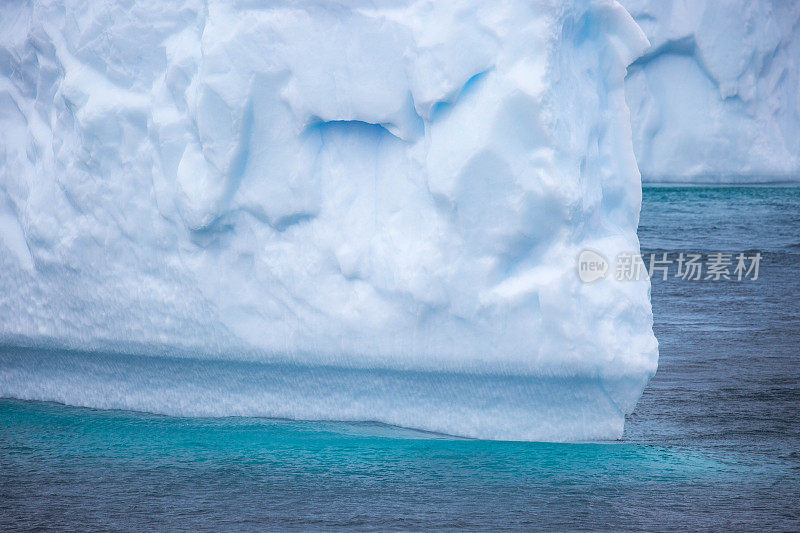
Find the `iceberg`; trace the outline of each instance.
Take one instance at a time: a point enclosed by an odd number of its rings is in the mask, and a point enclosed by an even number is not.
[[[624,87],[627,66],[648,49],[647,38],[624,8],[615,1],[510,0],[504,3],[400,1],[205,1],[57,2],[17,0],[0,4],[0,396],[188,416],[271,416],[304,419],[369,420],[477,438],[567,441],[620,438],[624,422],[658,364],[647,279],[621,281],[610,273],[585,284],[578,275],[577,258],[585,250],[610,261],[620,253],[636,253],[641,190]]]
[[[797,182],[800,176],[800,2],[778,0],[748,0],[720,2],[715,0],[621,0],[650,39],[651,48],[630,67],[626,86],[628,102],[632,115],[634,149],[644,181],[706,183]]]

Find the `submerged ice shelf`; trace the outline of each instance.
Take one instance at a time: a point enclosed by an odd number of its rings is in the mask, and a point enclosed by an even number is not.
[[[0,377],[4,397],[53,401],[74,406],[158,413],[167,415],[215,417],[236,416],[267,417],[306,420],[371,421],[459,436],[511,440],[551,441],[589,441],[607,439],[622,433],[624,418],[614,398],[607,393],[641,386],[637,380],[605,380],[589,376],[535,376],[529,375],[348,367],[291,363],[151,357],[133,357],[129,355],[0,349]]]
[[[638,251],[637,228],[641,192],[623,86],[627,66],[647,49],[647,40],[627,12],[614,1],[404,2],[137,2],[129,3],[20,1],[0,6],[0,343],[46,351],[4,350],[0,360],[0,395],[176,414],[245,414],[296,418],[365,419],[476,437],[547,440],[615,439],[657,363],[647,282],[603,279],[586,285],[576,275],[576,258],[588,248],[610,257]]]

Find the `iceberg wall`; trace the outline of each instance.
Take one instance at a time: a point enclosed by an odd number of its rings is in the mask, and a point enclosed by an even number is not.
[[[17,0],[0,4],[0,344],[0,396],[184,415],[242,415],[378,421],[473,437],[542,440],[616,439],[657,362],[647,280],[580,282],[575,264],[582,249],[593,249],[608,258],[638,250],[637,229],[641,192],[623,86],[627,66],[647,48],[647,40],[626,11],[614,1],[402,2],[290,2],[216,1],[54,2]]]
[[[693,182],[767,182],[800,180],[800,2],[781,0],[621,0],[651,41],[651,48],[631,66],[626,84],[628,101],[632,116],[634,148],[644,181]]]

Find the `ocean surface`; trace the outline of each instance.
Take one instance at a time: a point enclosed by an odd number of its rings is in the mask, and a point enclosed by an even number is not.
[[[689,280],[678,277],[673,263],[667,280],[653,279],[654,328],[660,344],[660,367],[627,423],[623,440],[609,443],[555,444],[466,440],[371,423],[302,422],[248,418],[178,418],[131,412],[97,410],[0,398],[0,531],[14,530],[269,529],[503,529],[600,530],[757,529],[800,530],[800,244],[800,187],[660,187],[645,189],[639,236],[646,265],[651,252],[674,261],[680,253],[730,253],[735,268],[737,254],[761,254],[758,279]]]

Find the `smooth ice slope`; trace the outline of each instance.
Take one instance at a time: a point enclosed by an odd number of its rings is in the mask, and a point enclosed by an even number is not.
[[[639,28],[617,2],[508,1],[504,2],[151,2],[2,2],[0,11],[0,337],[5,345],[33,345],[54,352],[4,351],[0,357],[0,395],[177,414],[216,415],[236,414],[373,420],[476,437],[551,440],[616,438],[657,363],[647,281],[580,283],[575,266],[579,251],[590,247],[612,260],[619,252],[636,252],[640,190],[623,87],[626,66],[648,46]]]
[[[632,113],[634,148],[644,181],[735,182],[773,181],[800,181],[800,1],[789,0],[621,0],[652,42],[649,51],[630,68],[626,84],[628,103]]]

